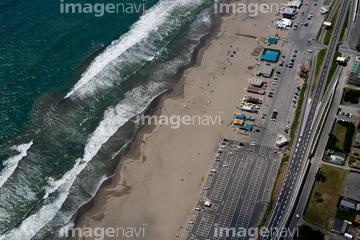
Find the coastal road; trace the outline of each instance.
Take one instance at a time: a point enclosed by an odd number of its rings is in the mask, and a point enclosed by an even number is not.
[[[337,22],[334,28],[334,34],[330,42],[324,61],[324,65],[321,71],[314,94],[309,98],[304,100],[304,108],[301,120],[298,128],[298,132],[294,141],[293,149],[290,156],[289,165],[277,200],[267,227],[270,231],[276,228],[288,227],[291,220],[294,214],[294,209],[299,192],[300,185],[304,172],[303,170],[308,163],[307,161],[312,138],[317,128],[318,121],[320,117],[320,107],[322,99],[322,94],[327,78],[328,70],[330,67],[336,48],[337,42],[344,18],[345,18],[349,0],[344,0],[339,13]],[[265,236],[263,240],[276,239],[280,236]],[[291,236],[287,235],[285,239],[291,239]]]

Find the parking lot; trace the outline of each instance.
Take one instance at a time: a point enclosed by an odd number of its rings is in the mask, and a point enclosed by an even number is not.
[[[247,143],[240,146],[238,141],[227,140],[229,141],[220,143],[219,148],[220,153],[214,157],[214,163],[206,181],[205,186],[190,221],[187,225],[187,230],[189,233],[188,240],[194,240],[217,239],[238,239],[240,238],[218,234],[218,229],[235,227],[236,228],[254,226],[260,221],[261,213],[265,210],[266,204],[269,200],[273,184],[275,180],[280,161],[272,158],[271,149],[267,147],[251,146]],[[204,206],[205,201],[210,201],[212,206],[208,207]],[[263,152],[262,156],[257,153],[261,148]]]

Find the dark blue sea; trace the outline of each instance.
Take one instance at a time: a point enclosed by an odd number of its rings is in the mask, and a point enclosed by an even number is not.
[[[136,132],[134,117],[147,109],[153,99],[173,86],[179,78],[174,75],[181,67],[190,63],[193,52],[203,36],[209,33],[212,19],[211,10],[212,0],[106,0],[73,0],[50,1],[38,0],[0,0],[0,230],[0,240],[59,239],[57,232],[65,226],[72,225],[76,211],[93,197],[103,181],[112,176],[122,153]],[[126,11],[100,13],[101,4],[120,4],[127,6]],[[79,6],[75,10],[64,5],[73,3]]]

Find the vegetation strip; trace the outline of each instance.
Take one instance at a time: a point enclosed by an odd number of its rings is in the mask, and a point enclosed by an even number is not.
[[[337,57],[341,57],[343,55],[340,52],[336,51],[333,59],[332,62],[329,72],[327,80],[325,84],[325,88],[323,92],[323,96],[324,96],[327,90],[328,86],[331,82],[334,75],[338,66],[337,61],[336,62]]]
[[[336,22],[338,15],[341,5],[341,3],[340,3],[335,13],[330,22],[331,22],[331,28],[326,31],[325,36],[323,42],[324,45],[328,45],[331,39],[334,28],[334,26]]]

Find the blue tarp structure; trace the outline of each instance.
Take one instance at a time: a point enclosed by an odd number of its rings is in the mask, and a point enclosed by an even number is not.
[[[261,54],[260,60],[275,62],[278,60],[280,53],[281,52],[277,50],[265,49],[264,48],[262,55]]]
[[[244,126],[239,125],[239,128],[245,130],[251,131],[252,129],[252,125],[251,124],[247,124]]]
[[[255,121],[255,118],[251,116],[250,116],[246,118],[246,121]]]
[[[267,41],[272,44],[277,44],[277,39],[275,38],[268,38]]]
[[[236,116],[234,117],[241,119],[245,119],[245,115],[243,114],[236,114]]]

